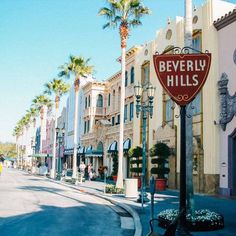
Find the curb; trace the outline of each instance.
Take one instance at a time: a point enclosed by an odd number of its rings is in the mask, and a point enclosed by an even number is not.
[[[91,195],[98,197],[102,199],[104,199],[122,208],[126,211],[132,216],[134,223],[135,232],[134,236],[141,236],[142,234],[142,227],[139,215],[138,214],[134,209],[126,204],[120,202],[120,201],[110,198],[112,197],[105,196],[101,194],[94,193],[84,190],[79,189],[79,188],[69,184],[61,182],[57,182],[56,180],[51,180],[53,179],[45,178],[51,182],[59,184],[64,186],[69,187],[78,191]]]

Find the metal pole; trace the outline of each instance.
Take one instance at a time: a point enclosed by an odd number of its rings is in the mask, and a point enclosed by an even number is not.
[[[180,217],[177,228],[176,233],[177,236],[190,235],[186,227],[186,106],[181,106],[180,110],[181,120],[181,136],[180,149],[181,147],[180,154],[181,154],[180,159],[180,199],[179,212],[183,212]]]
[[[143,106],[142,109],[142,118],[143,122],[142,133],[142,169],[141,186],[141,195],[139,197],[138,202],[141,202],[143,208],[143,203],[147,202],[150,200],[147,198],[146,189],[146,185],[145,181],[146,173],[146,136],[147,116],[146,111],[147,113],[145,106]]]
[[[58,137],[58,158],[57,165],[57,169],[58,175],[57,173],[57,178],[59,181],[61,177],[60,172],[60,138],[59,133],[57,139]]]

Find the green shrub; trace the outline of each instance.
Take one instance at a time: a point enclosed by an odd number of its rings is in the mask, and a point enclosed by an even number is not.
[[[169,173],[170,169],[164,166],[167,162],[168,164],[167,159],[170,154],[170,148],[164,143],[156,143],[150,150],[150,155],[152,158],[151,162],[152,164],[156,164],[159,166],[151,168],[151,172],[152,174],[156,174],[159,179],[161,179],[165,178],[165,175]]]
[[[117,188],[115,185],[109,184],[105,186],[105,191],[106,193],[117,194],[123,194],[124,193],[124,189],[122,188]]]

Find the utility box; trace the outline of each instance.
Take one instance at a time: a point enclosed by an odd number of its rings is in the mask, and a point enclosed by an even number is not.
[[[133,198],[138,197],[138,179],[136,178],[129,178],[125,179],[125,197],[129,198]]]

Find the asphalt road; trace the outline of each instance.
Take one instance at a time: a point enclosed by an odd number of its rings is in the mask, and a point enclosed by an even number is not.
[[[86,236],[91,235],[97,236],[126,235],[132,235],[130,231],[121,228],[121,223],[119,215],[109,206],[109,203],[101,199],[49,181],[47,179],[31,176],[24,172],[13,169],[5,169],[0,177],[0,235],[5,236],[45,236],[49,235],[52,236],[61,235],[65,236],[70,235]]]

